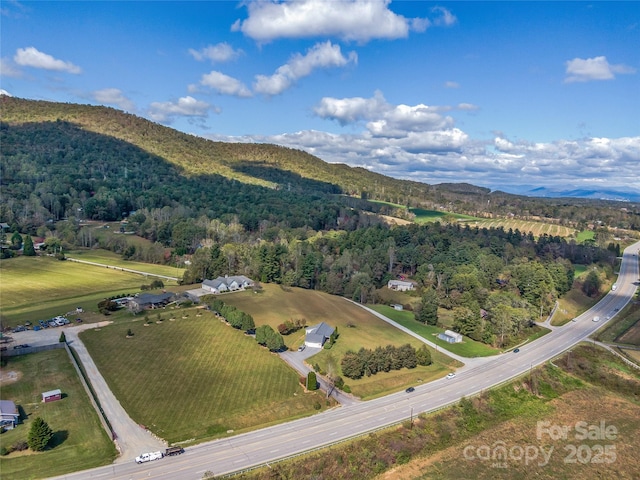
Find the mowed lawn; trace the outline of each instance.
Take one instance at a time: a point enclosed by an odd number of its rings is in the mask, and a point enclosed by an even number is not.
[[[28,320],[32,321],[66,313],[81,305],[86,310],[97,311],[97,304],[100,300],[118,293],[138,292],[142,283],[149,283],[139,275],[65,261],[60,261],[50,257],[19,257],[0,261],[0,278],[1,312],[10,327]]]
[[[464,336],[462,342],[452,344],[438,338],[438,334],[444,332],[445,329],[436,326],[428,325],[415,321],[413,312],[405,311],[398,311],[386,305],[369,305],[369,307],[393,320],[444,349],[461,356],[470,358],[477,357],[492,356],[500,353],[500,350],[487,345]]]
[[[3,375],[13,371],[18,377],[17,382],[1,384],[1,399],[14,401],[28,418],[14,429],[0,435],[0,446],[8,448],[21,440],[26,441],[33,419],[40,415],[49,425],[54,433],[51,449],[40,453],[28,451],[16,452],[0,458],[0,472],[3,480],[19,480],[49,477],[109,464],[115,459],[117,453],[113,443],[103,429],[65,349],[60,349],[8,358],[6,365],[2,367]],[[41,393],[59,388],[63,394],[62,400],[45,404],[41,402]]]
[[[141,262],[123,260],[121,255],[106,250],[98,249],[96,250],[81,250],[69,252],[67,256],[75,259],[130,269],[158,275],[162,275],[181,279],[185,271],[185,268],[179,268],[175,266],[152,264]],[[140,283],[150,283],[154,278],[146,279],[140,275]],[[166,284],[176,284],[167,280],[162,280]]]
[[[298,375],[276,355],[259,346],[253,338],[223,323],[208,312],[194,308],[162,311],[163,321],[159,325],[156,312],[150,313],[149,318],[155,322],[145,327],[141,319],[83,332],[81,338],[113,392],[133,419],[171,443],[214,438],[225,434],[229,430],[240,431],[310,414],[316,411],[313,405],[321,400],[324,407],[324,399],[316,393],[305,394],[298,381]],[[125,338],[129,328],[134,334],[132,338]]]
[[[372,349],[390,344],[398,346],[409,343],[418,349],[423,343],[383,321],[344,298],[317,291],[296,288],[284,289],[277,285],[263,285],[263,293],[242,292],[220,296],[223,301],[253,315],[256,325],[268,324],[275,328],[286,320],[305,319],[309,326],[324,321],[333,327],[337,327],[340,337],[331,349],[324,349],[306,361],[311,365],[317,364],[322,371],[342,375],[340,363],[345,353],[350,350],[356,351],[362,348]],[[431,366],[380,373],[357,380],[345,379],[355,395],[365,399],[381,396],[417,383],[424,382],[443,376],[459,363],[441,353],[430,349],[434,362]],[[299,331],[284,337],[286,345],[293,349],[304,343],[305,330]]]

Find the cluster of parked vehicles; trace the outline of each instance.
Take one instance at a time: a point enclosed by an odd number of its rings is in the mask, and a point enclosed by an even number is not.
[[[57,316],[48,320],[40,320],[37,325],[35,325],[33,329],[37,331],[41,329],[52,328],[63,326],[71,323],[70,320],[65,317],[61,316]]]

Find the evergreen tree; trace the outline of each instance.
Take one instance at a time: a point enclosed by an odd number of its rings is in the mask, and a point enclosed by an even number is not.
[[[36,254],[34,246],[33,241],[30,235],[26,235],[25,237],[23,249],[23,255],[28,256],[36,256]]]
[[[283,349],[285,345],[282,335],[276,332],[271,328],[267,336],[266,345],[269,350],[273,352],[279,351]]]
[[[426,345],[423,344],[416,352],[416,357],[418,365],[425,366],[431,365],[432,361],[431,355],[430,353],[426,346]]]
[[[315,372],[312,371],[308,373],[307,378],[307,387],[306,385],[307,390],[311,390],[309,391],[315,390],[318,388],[317,383],[317,377]]]
[[[23,242],[23,238],[17,231],[12,234],[11,239],[11,244],[13,249],[16,250],[20,250],[21,247],[22,249]]]
[[[61,332],[59,339],[59,343],[63,343],[66,342],[66,337],[64,332],[65,331]]]
[[[27,444],[32,451],[43,451],[47,446],[53,435],[53,431],[45,421],[40,417],[36,417],[28,434]]]
[[[587,296],[592,297],[596,296],[599,292],[602,285],[602,282],[599,275],[595,270],[591,270],[587,276],[583,284],[582,290]]]
[[[438,318],[437,314],[438,302],[436,291],[434,289],[428,288],[422,297],[421,304],[419,305],[415,314],[415,319],[420,322],[430,325],[436,325]]]

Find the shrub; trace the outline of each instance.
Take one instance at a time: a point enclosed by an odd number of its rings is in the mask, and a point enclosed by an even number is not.
[[[29,446],[27,442],[23,440],[20,440],[15,443],[11,447],[10,451],[22,451],[26,450],[30,447]]]

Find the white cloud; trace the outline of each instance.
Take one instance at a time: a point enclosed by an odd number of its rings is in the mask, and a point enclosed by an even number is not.
[[[339,99],[330,97],[325,97],[321,99],[319,104],[314,110],[316,114],[322,118],[326,118],[338,121],[342,125],[353,123],[363,120],[370,120],[378,118],[386,111],[390,108],[380,91],[376,91],[373,98],[356,97]]]
[[[439,113],[451,107],[436,107],[420,104],[412,106],[406,105],[391,105],[386,101],[381,92],[376,92],[373,98],[366,99],[359,97],[340,99],[328,97],[323,98],[315,109],[315,113],[322,118],[335,120],[343,125],[365,121],[367,129],[373,136],[401,138],[412,132],[419,132],[445,130],[451,128],[453,124],[453,118],[444,116]]]
[[[610,64],[607,60],[605,56],[599,56],[597,57],[584,59],[578,58],[573,59],[566,62],[566,72],[565,83],[584,82],[595,80],[610,80],[615,78],[615,74],[634,74],[636,70],[623,64]]]
[[[342,163],[355,167],[360,167],[397,178],[419,181],[431,184],[446,182],[464,182],[504,190],[515,185],[534,185],[567,189],[573,185],[592,186],[601,183],[604,177],[615,186],[615,179],[620,179],[619,186],[640,189],[637,167],[640,162],[640,137],[608,138],[590,138],[577,141],[560,140],[548,143],[513,142],[503,137],[497,137],[489,141],[470,140],[466,133],[454,127],[440,131],[410,132],[402,138],[376,137],[366,130],[357,134],[340,134],[311,130],[272,136],[225,137],[220,135],[208,137],[219,141],[273,143],[306,151],[330,163]]]
[[[447,88],[454,88],[452,89],[458,88],[460,87],[459,83],[458,83],[454,81],[446,81],[444,85],[446,89]]]
[[[322,43],[318,43],[308,50],[305,55],[295,54],[286,64],[279,67],[272,76],[256,75],[253,87],[255,92],[267,95],[276,95],[281,93],[292,85],[301,78],[308,76],[316,69],[321,68],[342,67],[350,63],[357,63],[357,54],[351,51],[346,58],[342,53],[339,45],[334,45],[329,41]]]
[[[207,102],[197,100],[189,95],[185,97],[179,98],[177,102],[152,102],[149,109],[149,116],[152,120],[163,123],[171,123],[177,116],[190,117],[207,117],[208,111],[213,109]]]
[[[12,77],[16,78],[21,76],[22,72],[18,69],[15,66],[10,60],[5,58],[0,58],[0,76],[5,77]]]
[[[476,105],[468,103],[459,103],[456,108],[459,110],[468,111],[474,111],[479,109],[480,108]]]
[[[432,8],[432,11],[439,15],[437,18],[433,20],[433,25],[438,25],[451,26],[457,23],[457,19],[450,11],[443,7],[437,6]]]
[[[215,64],[232,60],[245,53],[240,49],[234,50],[227,42],[222,42],[215,45],[210,45],[200,50],[190,49],[188,51],[196,60],[201,61],[208,60]]]
[[[17,65],[56,71],[62,71],[74,74],[79,74],[82,72],[81,68],[70,62],[57,59],[50,55],[42,52],[33,47],[17,49],[14,59]]]
[[[93,98],[100,103],[110,105],[115,105],[124,110],[130,112],[135,112],[135,106],[133,102],[123,94],[121,90],[114,88],[104,88],[106,89],[98,90],[93,92]]]
[[[316,0],[300,0],[296,1],[266,1],[246,2],[249,17],[243,21],[238,20],[232,27],[232,31],[241,31],[250,38],[260,42],[267,42],[279,38],[335,37],[348,41],[367,42],[373,39],[394,39],[407,37],[410,31],[424,31],[430,24],[429,19],[408,19],[391,11],[388,7],[390,0],[342,0],[338,1]]]
[[[12,97],[12,96],[9,92],[5,90],[0,88],[0,95],[4,95],[7,96]]]
[[[251,97],[252,95],[251,91],[241,82],[234,78],[217,71],[211,71],[211,72],[202,76],[200,82],[201,85],[211,88],[221,94],[230,95],[240,97]]]

